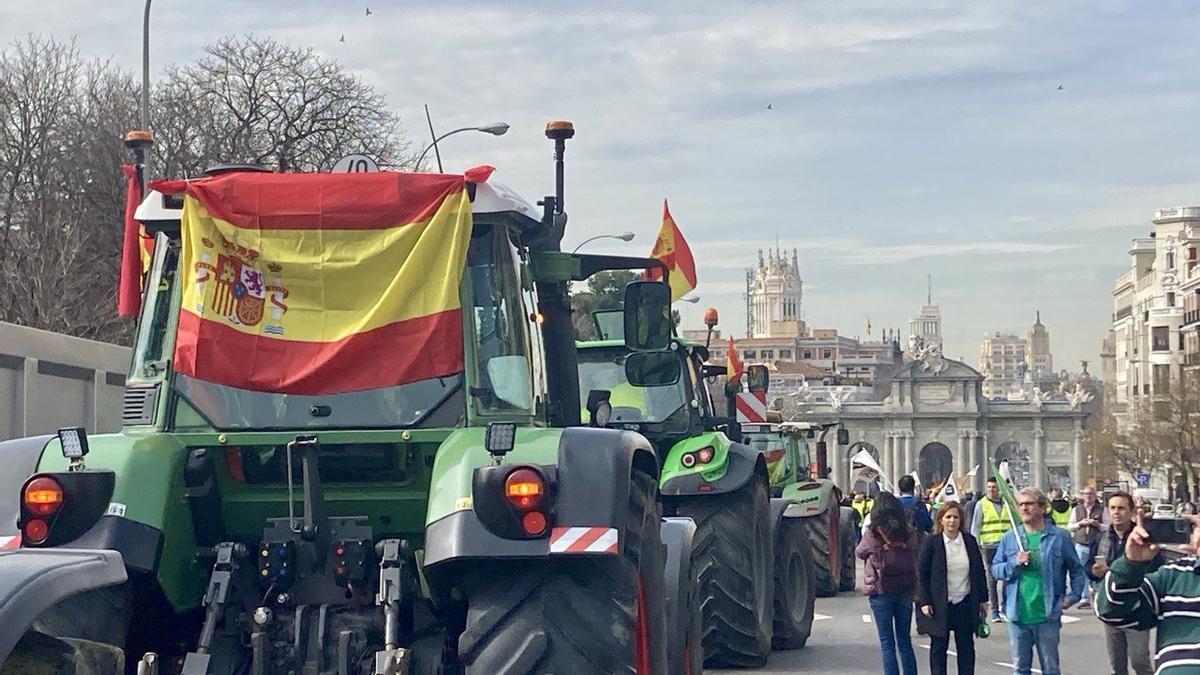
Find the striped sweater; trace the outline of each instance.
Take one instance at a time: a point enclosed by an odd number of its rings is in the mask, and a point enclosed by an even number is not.
[[[1168,563],[1151,573],[1147,564],[1131,562],[1124,558],[1115,561],[1104,579],[1103,588],[1097,591],[1095,610],[1100,619],[1108,624],[1145,630],[1157,626],[1156,654],[1155,659],[1156,675],[1200,675],[1200,559],[1188,557]]]

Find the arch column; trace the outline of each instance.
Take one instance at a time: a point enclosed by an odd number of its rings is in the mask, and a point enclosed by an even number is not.
[[[1077,418],[1074,421],[1074,429],[1072,445],[1072,471],[1071,482],[1072,492],[1077,494],[1085,483],[1084,454],[1084,450],[1083,446],[1084,436],[1081,419]]]
[[[1033,487],[1038,488],[1040,490],[1045,490],[1045,481],[1046,467],[1045,463],[1046,445],[1045,433],[1038,419],[1034,431],[1034,443],[1032,463],[1033,465]]]
[[[881,458],[881,467],[883,471],[885,482],[891,483],[893,470],[893,458],[896,442],[896,432],[890,431],[886,433],[884,447]]]
[[[970,433],[968,430],[960,430],[957,450],[955,455],[953,472],[960,475],[964,475],[969,469],[969,455]]]
[[[910,430],[906,430],[902,432],[903,436],[904,452],[904,463],[903,472],[897,475],[897,481],[900,476],[908,474],[916,470],[916,462],[914,446],[914,433]]]
[[[985,428],[985,430],[978,432],[976,448],[976,463],[981,467],[976,475],[974,482],[974,488],[977,493],[981,494],[984,489],[986,481],[990,474],[988,442],[988,432]]]

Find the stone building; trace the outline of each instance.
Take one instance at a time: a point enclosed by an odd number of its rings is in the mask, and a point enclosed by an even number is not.
[[[748,337],[758,338],[779,337],[800,337],[806,332],[801,310],[803,281],[800,276],[797,250],[793,249],[790,262],[782,249],[773,251],[768,250],[765,258],[762,250],[758,250],[758,264],[748,283],[749,307]]]
[[[942,482],[952,471],[961,477],[978,465],[974,486],[980,490],[988,472],[986,460],[1009,461],[1018,483],[1047,488],[1058,485],[1074,493],[1081,486],[1085,471],[1083,429],[1090,412],[1091,395],[1079,388],[1053,400],[1037,391],[1027,400],[987,400],[982,393],[983,374],[963,363],[930,351],[898,367],[890,376],[890,388],[883,400],[861,401],[834,400],[810,404],[802,417],[809,421],[838,421],[849,431],[851,444],[845,448],[830,444],[830,464],[835,482],[852,490],[850,458],[864,448],[878,460],[890,483],[915,470],[924,486]]]
[[[1127,430],[1137,409],[1156,398],[1169,394],[1173,382],[1179,382],[1189,342],[1196,356],[1192,360],[1200,364],[1200,336],[1188,337],[1196,332],[1200,300],[1195,295],[1200,286],[1196,261],[1197,236],[1200,232],[1200,206],[1160,209],[1155,212],[1149,237],[1134,239],[1129,250],[1129,270],[1119,277],[1113,286],[1112,369],[1114,374],[1113,399],[1109,408],[1114,414],[1119,429]]]
[[[1034,323],[1023,337],[998,332],[984,339],[980,346],[979,359],[979,370],[984,377],[983,388],[984,396],[989,399],[1003,399],[1015,392],[1038,387],[1046,391],[1055,389],[1064,382],[1063,376],[1054,372],[1049,330],[1041,323],[1039,310]]]

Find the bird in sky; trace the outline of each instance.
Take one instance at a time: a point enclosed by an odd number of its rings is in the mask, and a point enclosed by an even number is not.
[[[1061,84],[1057,87],[1058,92],[1059,91],[1063,91],[1065,88],[1065,86]]]
[[[343,33],[340,37],[339,42],[344,43],[346,42],[346,40],[344,35]]]
[[[773,108],[772,104],[769,103],[767,106],[767,110],[773,110]]]
[[[366,11],[365,12],[366,16],[368,16],[372,15],[372,12],[370,8],[368,7],[366,7]]]

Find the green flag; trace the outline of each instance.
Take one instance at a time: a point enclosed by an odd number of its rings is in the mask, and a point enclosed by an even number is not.
[[[995,481],[1007,508],[1011,526],[1020,551],[1025,549],[1024,536],[1019,536],[1021,532],[1018,528],[1021,524],[1017,521],[1016,514],[1018,513],[1016,498],[1011,486],[1008,481],[1001,473],[990,457],[988,461],[992,477]]]

